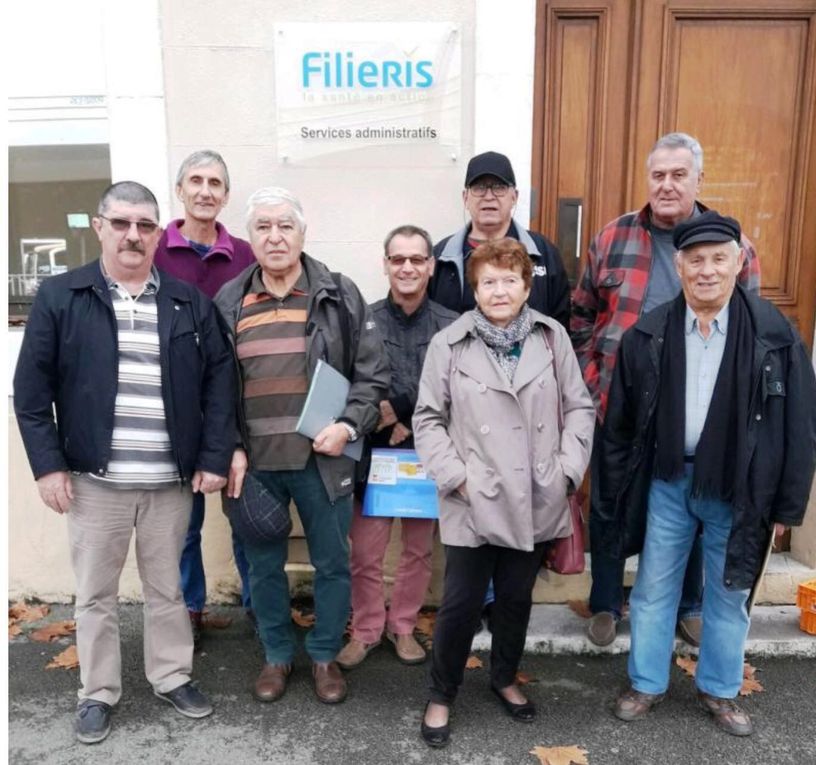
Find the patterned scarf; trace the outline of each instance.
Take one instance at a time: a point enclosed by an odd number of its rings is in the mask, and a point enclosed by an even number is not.
[[[533,327],[531,313],[526,303],[519,314],[504,328],[495,325],[484,315],[478,307],[474,308],[473,315],[476,331],[509,379],[512,382],[521,354],[521,346]]]

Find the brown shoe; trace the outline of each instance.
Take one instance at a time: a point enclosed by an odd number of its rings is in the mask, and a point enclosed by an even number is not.
[[[349,670],[361,664],[371,651],[380,645],[380,640],[372,643],[365,643],[352,637],[334,659],[340,667],[345,670]]]
[[[336,661],[330,662],[314,662],[312,670],[315,686],[315,693],[321,702],[329,704],[339,703],[345,700],[347,693],[347,684],[341,670]]]
[[[617,718],[624,721],[629,722],[641,719],[645,717],[653,706],[664,700],[665,694],[653,694],[643,693],[631,688],[617,699],[615,706],[614,713]]]
[[[587,633],[589,640],[596,645],[601,647],[609,645],[616,639],[617,621],[613,613],[607,612],[600,612],[592,616],[589,622]]]
[[[272,702],[277,700],[282,697],[286,689],[288,678],[292,670],[291,664],[265,664],[254,685],[253,694],[256,699],[263,702]]]
[[[716,723],[729,734],[737,736],[749,736],[753,731],[752,722],[749,715],[740,708],[733,699],[715,697],[698,690],[697,698],[703,709],[713,716]]]
[[[414,665],[422,663],[426,660],[426,651],[418,642],[412,634],[402,634],[396,635],[389,632],[385,636],[394,646],[397,656],[401,662],[407,665]]]
[[[702,632],[702,617],[698,616],[689,616],[678,621],[677,628],[678,632],[681,638],[688,644],[694,647],[700,647],[701,636]]]

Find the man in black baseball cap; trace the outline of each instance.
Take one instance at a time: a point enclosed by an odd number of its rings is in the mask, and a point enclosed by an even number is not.
[[[454,234],[438,242],[433,250],[437,260],[435,272],[429,285],[429,298],[458,313],[472,309],[476,305],[472,291],[463,276],[466,262],[472,250],[482,242],[510,237],[524,244],[533,262],[533,281],[528,302],[531,307],[559,321],[568,329],[569,325],[570,299],[568,279],[559,253],[555,245],[539,233],[527,230],[512,217],[518,198],[515,173],[508,157],[498,152],[490,151],[475,155],[467,164],[463,202],[471,222]]]

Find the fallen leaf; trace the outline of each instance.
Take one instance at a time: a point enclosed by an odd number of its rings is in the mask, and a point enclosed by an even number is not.
[[[58,668],[71,669],[79,667],[79,662],[76,645],[72,645],[57,655],[46,665],[46,669],[53,669]]]
[[[205,629],[211,628],[216,629],[223,629],[229,626],[232,622],[232,618],[227,616],[222,616],[204,613],[202,617],[201,627]]]
[[[304,615],[300,609],[292,608],[291,611],[291,617],[295,624],[301,627],[307,628],[313,626],[315,622],[315,614],[310,614]]]
[[[743,678],[753,678],[755,674],[758,670],[749,663],[745,661],[743,668]]]
[[[537,682],[537,678],[534,677],[522,671],[518,671],[515,677],[515,681],[517,685],[524,685]]]
[[[22,630],[15,622],[10,622],[9,627],[9,637],[10,639],[19,635],[22,634]]]
[[[9,607],[9,617],[15,621],[32,622],[43,619],[49,612],[49,606],[45,605],[30,605],[23,602],[18,602]]]
[[[430,638],[433,634],[436,616],[436,611],[422,611],[418,614],[416,626],[416,630]]]
[[[529,752],[537,757],[542,765],[589,765],[589,761],[586,757],[589,751],[579,746],[573,745],[564,747],[547,747],[537,746]]]
[[[50,623],[43,627],[32,632],[29,637],[33,640],[39,642],[51,642],[55,640],[59,637],[67,636],[76,631],[76,624],[74,620],[66,620]]]
[[[474,655],[470,655],[467,660],[466,665],[465,664],[466,669],[479,669],[483,667],[483,662],[478,656]]]
[[[675,661],[676,665],[680,667],[688,676],[695,677],[697,666],[697,662],[694,658],[678,656]]]
[[[750,695],[754,692],[763,692],[764,688],[757,680],[752,677],[745,677],[743,681],[742,685],[739,691],[739,696],[745,696]]]
[[[569,600],[567,603],[568,607],[575,613],[582,618],[588,619],[592,617],[592,612],[590,611],[588,602],[583,600]]]

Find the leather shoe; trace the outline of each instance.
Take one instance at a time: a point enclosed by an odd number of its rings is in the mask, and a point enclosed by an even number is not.
[[[610,612],[600,612],[593,615],[590,619],[587,634],[590,641],[596,645],[602,647],[610,644],[616,639],[617,625],[617,621],[614,615]]]
[[[277,700],[282,697],[286,690],[288,678],[292,670],[292,664],[267,664],[264,665],[260,674],[256,680],[254,686],[253,695],[258,701],[265,702],[272,702]]]
[[[749,715],[745,712],[735,703],[734,699],[717,697],[698,691],[697,698],[703,709],[713,716],[716,723],[729,734],[737,736],[749,736],[753,731],[752,722]]]
[[[617,699],[614,711],[615,716],[619,719],[624,721],[629,722],[641,719],[645,717],[653,706],[661,702],[664,698],[666,694],[651,694],[640,692],[630,688]]]
[[[380,645],[380,641],[378,640],[372,643],[365,643],[352,637],[349,641],[338,654],[335,659],[337,663],[342,669],[347,670],[353,669],[363,662],[370,652]]]
[[[507,713],[516,721],[526,723],[532,723],[535,719],[537,711],[535,705],[529,700],[523,703],[515,703],[508,700],[495,686],[491,686],[493,693],[497,696]]]
[[[315,693],[320,701],[328,704],[339,703],[345,700],[347,693],[347,684],[340,668],[336,661],[330,662],[314,662],[312,670],[315,686]]]
[[[688,644],[694,647],[700,647],[702,628],[702,618],[699,616],[691,616],[680,619],[677,625],[677,629],[682,639]]]
[[[426,659],[426,654],[425,650],[414,637],[412,633],[395,635],[395,634],[388,632],[386,636],[389,641],[393,644],[398,658],[404,664],[409,665],[422,664]]]
[[[434,727],[428,726],[425,722],[425,718],[430,701],[428,702],[423,713],[423,717],[420,730],[422,738],[427,745],[433,748],[442,748],[448,745],[450,738],[450,725],[448,721],[444,726]]]

